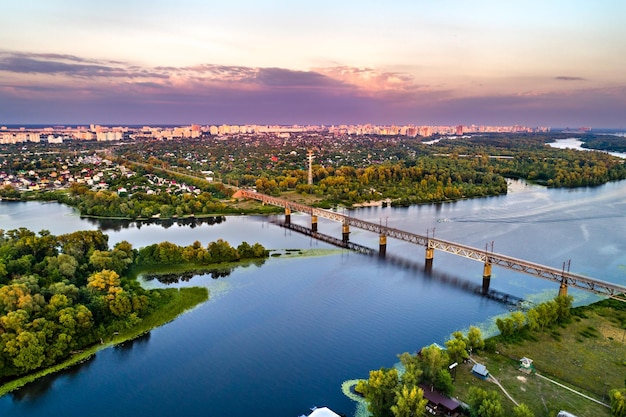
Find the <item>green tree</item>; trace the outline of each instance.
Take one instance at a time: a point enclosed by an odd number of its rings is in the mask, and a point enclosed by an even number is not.
[[[526,317],[524,313],[520,311],[515,311],[511,313],[511,318],[513,321],[514,328],[514,332],[519,332],[525,325],[526,321]]]
[[[39,368],[45,360],[45,349],[43,344],[37,334],[27,331],[22,331],[12,338],[5,342],[5,349],[4,349],[12,360],[14,366],[22,372],[27,372]]]
[[[535,415],[533,411],[525,404],[524,403],[520,403],[520,404],[514,407],[513,409],[514,417],[535,417]]]
[[[447,341],[445,343],[447,350],[447,352],[451,362],[456,362],[460,363],[469,358],[466,342],[462,338],[454,338]]]
[[[478,409],[477,414],[478,417],[504,417],[504,410],[500,401],[496,400],[487,399],[481,403]]]
[[[470,326],[467,336],[468,344],[468,349],[479,350],[484,348],[484,341],[481,332],[479,328],[474,326]]]
[[[407,352],[405,352],[398,356],[405,370],[401,377],[401,381],[403,385],[409,386],[416,386],[420,383],[422,376],[422,371],[420,365],[420,358],[416,355],[412,355]]]
[[[424,381],[435,386],[440,370],[447,369],[450,361],[447,353],[436,345],[432,345],[422,348],[422,349],[419,355],[421,360],[420,361],[421,368],[423,375]]]
[[[391,408],[395,403],[395,394],[399,383],[397,370],[393,368],[388,369],[382,368],[379,370],[370,371],[369,378],[366,382],[358,387],[360,391],[364,396],[368,404],[368,410],[376,417],[394,417]]]
[[[397,393],[395,397],[395,403],[390,407],[394,417],[422,417],[426,415],[426,406],[428,402],[423,396],[423,390],[415,386],[410,387],[403,385],[401,389]]]
[[[434,385],[437,391],[446,395],[450,395],[454,392],[454,387],[452,377],[448,369],[440,369],[437,375]]]
[[[531,330],[538,330],[540,327],[539,316],[539,312],[534,308],[532,308],[527,311],[526,315],[527,319],[528,327]]]
[[[609,394],[610,398],[611,410],[613,417],[626,417],[626,389],[612,389]]]
[[[568,322],[571,317],[571,309],[573,300],[573,296],[566,296],[560,295],[562,296],[557,296],[554,300],[556,307],[557,322]]]
[[[470,413],[472,417],[501,417],[505,415],[497,392],[492,390],[488,391],[478,387],[472,386],[469,390],[467,403],[470,407]]]

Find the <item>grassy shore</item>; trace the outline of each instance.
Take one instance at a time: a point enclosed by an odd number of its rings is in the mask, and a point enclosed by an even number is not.
[[[135,338],[155,328],[163,325],[173,320],[178,316],[186,311],[207,300],[209,295],[207,289],[202,287],[176,289],[172,288],[166,290],[170,296],[168,301],[162,305],[155,311],[144,318],[137,325],[113,335],[111,339],[77,352],[62,362],[51,367],[29,374],[0,386],[0,396],[4,395],[42,377],[59,371],[85,361],[100,350],[116,345]]]
[[[537,373],[605,404],[609,403],[608,393],[611,389],[623,387],[626,373],[626,346],[625,341],[626,325],[626,307],[617,302],[606,301],[574,309],[574,316],[569,324],[539,332],[530,332],[516,342],[504,342],[497,336],[495,352],[482,352],[472,355],[472,359],[484,365],[517,403],[526,403],[534,412],[536,417],[553,417],[562,409],[580,416],[610,417],[610,409],[580,395],[559,386],[533,373],[527,374],[519,371],[519,359],[527,357],[532,359]],[[479,386],[488,390],[497,390],[508,415],[512,414],[513,404],[494,383],[476,378],[471,374],[472,362],[457,366],[454,396],[462,400],[467,398],[470,386]]]

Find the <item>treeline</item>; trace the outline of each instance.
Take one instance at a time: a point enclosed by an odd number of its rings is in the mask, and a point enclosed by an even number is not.
[[[163,218],[194,216],[202,216],[216,214],[240,214],[243,209],[231,207],[227,204],[217,200],[209,192],[202,192],[198,194],[188,193],[177,194],[166,192],[154,193],[138,192],[121,194],[115,191],[107,190],[93,190],[84,185],[74,184],[69,187],[68,191],[58,191],[38,193],[35,197],[40,200],[54,200],[75,207],[80,211],[81,215],[88,216],[132,219]]]
[[[350,204],[373,200],[392,199],[394,205],[403,205],[444,201],[507,193],[506,178],[525,180],[550,187],[573,187],[598,185],[611,181],[626,179],[626,164],[621,160],[605,153],[551,148],[545,144],[552,139],[546,135],[513,137],[497,135],[467,139],[443,140],[431,146],[408,141],[400,143],[386,143],[390,162],[371,163],[337,167],[318,165],[313,166],[313,186],[307,183],[307,172],[302,169],[281,171],[272,175],[266,173],[257,179],[247,174],[240,178],[241,185],[253,185],[261,192],[274,195],[290,190],[321,197],[325,205],[344,203]]]
[[[261,259],[269,257],[269,251],[264,248],[261,244],[257,243],[251,245],[246,242],[242,242],[237,248],[233,248],[228,242],[218,239],[217,241],[209,243],[206,248],[202,247],[201,243],[197,241],[191,245],[183,247],[167,242],[158,243],[141,248],[138,252],[137,262],[141,265],[173,265],[183,263],[188,263],[196,265],[205,265],[226,262],[234,262],[247,259]]]
[[[114,333],[138,325],[147,315],[158,311],[173,295],[169,290],[144,290],[136,280],[127,277],[128,270],[132,265],[140,269],[145,266],[183,261],[197,263],[240,259],[247,257],[267,257],[267,251],[260,245],[241,244],[236,250],[223,241],[211,243],[205,250],[197,243],[186,248],[166,243],[136,250],[126,241],[118,243],[112,249],[108,249],[108,237],[100,231],[82,231],[56,236],[44,230],[37,234],[24,228],[0,232],[0,381],[51,365],[66,357],[75,351],[110,338]]]
[[[461,199],[506,193],[507,187],[505,178],[495,173],[487,158],[469,158],[425,156],[409,162],[388,163],[360,168],[345,166],[337,168],[316,166],[313,172],[314,184],[309,186],[303,178],[305,171],[291,171],[272,180],[265,177],[256,180],[255,185],[258,191],[275,195],[292,188],[303,194],[314,194],[326,200],[328,204],[346,203],[350,204],[390,198],[397,205],[403,205]]]
[[[496,319],[496,324],[500,332],[500,338],[506,341],[511,341],[524,336],[524,332],[531,330],[544,330],[556,324],[569,322],[571,318],[571,310],[573,297],[569,296],[559,296],[554,299],[540,304],[530,309],[525,313],[518,311],[512,312],[508,317]]]
[[[493,172],[504,177],[516,179],[524,179],[535,183],[552,187],[574,187],[599,185],[611,181],[626,179],[626,167],[623,160],[601,152],[586,152],[569,149],[556,149],[545,144],[554,140],[553,136],[533,135],[513,138],[504,136],[496,136],[474,137],[470,139],[448,140],[439,142],[435,146],[443,151],[459,154],[490,156],[498,157],[492,159]]]
[[[583,143],[581,146],[584,148],[598,150],[614,152],[626,153],[626,137],[615,136],[607,135],[588,135],[580,138]]]

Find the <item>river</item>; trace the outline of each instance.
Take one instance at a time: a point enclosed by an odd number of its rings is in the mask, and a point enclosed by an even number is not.
[[[511,307],[466,291],[460,283],[481,284],[483,264],[436,251],[432,274],[423,273],[424,248],[389,239],[387,253],[402,257],[407,262],[390,262],[342,250],[327,256],[299,258],[284,256],[268,259],[264,265],[236,269],[226,277],[199,276],[175,285],[204,285],[210,289],[210,300],[140,339],[100,351],[93,359],[69,370],[44,378],[0,399],[0,416],[229,416],[298,416],[308,412],[309,407],[326,405],[342,415],[355,416],[357,405],[341,393],[341,383],[346,380],[367,377],[369,370],[394,365],[398,354],[436,342],[442,345],[452,332],[476,324],[486,332],[493,331],[494,316],[508,313]],[[512,181],[507,195],[449,203],[398,208],[373,207],[344,211],[349,215],[422,234],[435,233],[436,237],[482,248],[493,243],[493,251],[560,268],[568,260],[571,271],[626,286],[626,181],[591,188],[554,190]],[[114,229],[81,218],[70,208],[53,203],[0,203],[0,229],[23,227],[60,234],[83,229],[105,228],[110,246],[125,239],[137,247],[166,240],[183,245],[222,238],[237,246],[243,240],[278,249],[331,249],[329,245],[273,225],[268,218],[255,216],[231,217],[209,224],[158,226],[132,224]],[[491,288],[538,303],[556,295],[559,286],[551,282],[494,267]],[[379,236],[353,228],[349,239],[376,249]],[[341,225],[320,218],[319,232],[341,237]],[[598,297],[570,289],[577,305],[593,302]],[[292,222],[308,226],[309,216],[292,214]]]

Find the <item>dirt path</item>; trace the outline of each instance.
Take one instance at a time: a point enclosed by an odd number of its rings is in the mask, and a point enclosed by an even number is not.
[[[502,391],[515,405],[515,406],[519,406],[515,399],[513,399],[509,393],[506,390],[493,375],[490,374],[489,376],[489,380],[497,385]]]
[[[489,373],[488,380],[492,382],[497,385],[508,398],[517,406],[519,405],[518,403],[506,390],[499,382],[491,373]],[[474,359],[470,357],[470,361],[474,363],[475,364],[477,363]]]
[[[538,373],[535,373],[535,375],[556,385],[563,388],[594,402],[595,402],[608,408],[611,406],[600,401],[586,395],[580,392],[566,386],[562,384],[544,376]]]

